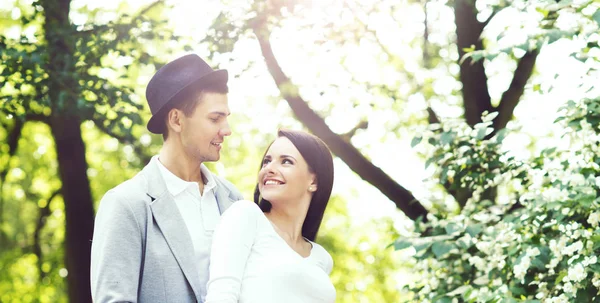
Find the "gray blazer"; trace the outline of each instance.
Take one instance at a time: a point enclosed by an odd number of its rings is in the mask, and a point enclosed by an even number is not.
[[[107,192],[101,201],[96,215],[91,257],[91,284],[93,301],[98,303],[111,302],[201,302],[199,277],[194,263],[194,250],[191,238],[172,196],[168,191],[156,163],[150,162],[139,174]],[[214,175],[217,185],[215,190],[217,201],[221,214],[235,201],[244,199],[231,183]]]

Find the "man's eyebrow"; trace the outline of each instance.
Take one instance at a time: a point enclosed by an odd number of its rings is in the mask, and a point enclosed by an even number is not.
[[[230,115],[230,113],[229,112],[225,113],[227,112],[214,111],[216,112],[212,112],[208,114],[213,115],[217,114],[215,115],[217,115],[226,117]]]

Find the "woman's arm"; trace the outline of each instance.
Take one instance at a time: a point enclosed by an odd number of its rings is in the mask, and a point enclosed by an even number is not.
[[[239,299],[242,281],[247,261],[257,233],[258,216],[262,214],[260,210],[256,204],[249,201],[243,200],[234,203],[223,215],[219,224],[213,236],[210,263],[210,271],[209,280],[207,284],[207,295],[205,303],[237,303]]]

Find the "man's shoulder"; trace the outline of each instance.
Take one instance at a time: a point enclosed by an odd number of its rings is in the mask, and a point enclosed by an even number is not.
[[[111,193],[115,195],[123,196],[136,195],[140,193],[147,193],[147,181],[142,172],[138,172],[135,176],[119,184],[108,191],[108,193]]]
[[[145,208],[152,200],[148,193],[148,182],[142,171],[131,178],[117,185],[105,193],[100,203],[100,205],[108,203],[126,204],[133,208]]]
[[[221,189],[224,189],[230,192],[232,196],[234,196],[238,197],[238,200],[242,199],[243,197],[239,191],[235,186],[235,185],[226,179],[211,172],[212,175],[216,182],[216,186]]]

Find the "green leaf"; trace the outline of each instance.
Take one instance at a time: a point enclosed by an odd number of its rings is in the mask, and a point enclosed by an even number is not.
[[[445,132],[441,134],[440,139],[440,143],[441,145],[445,145],[450,143],[453,141],[454,137],[454,133],[450,132]]]
[[[434,161],[435,163],[435,159],[431,158],[427,159],[424,166],[426,167],[424,168],[428,168]]]
[[[600,9],[599,9],[592,15],[592,19],[600,26]]]
[[[496,133],[496,142],[500,144],[503,141],[507,134],[508,130],[505,128],[503,129],[502,129]]]
[[[422,242],[414,245],[413,247],[415,248],[416,252],[419,252],[423,250],[427,250],[432,244],[431,242],[427,241],[426,242]]]
[[[399,240],[395,242],[394,243],[394,249],[397,250],[401,250],[410,247],[412,247],[412,243],[410,241],[404,240]]]
[[[568,271],[565,270],[561,271],[555,280],[555,285],[559,284],[564,278],[565,277],[567,276],[567,272]]]
[[[452,301],[453,300],[449,297],[445,296],[438,298],[433,301],[435,303],[451,303]]]
[[[445,230],[448,235],[452,235],[457,232],[460,232],[462,229],[460,225],[450,222],[452,223],[447,224],[445,228]]]
[[[575,297],[577,302],[594,302],[593,297],[595,296],[596,292],[595,288],[593,287],[589,287],[585,289],[579,289],[577,292]]]
[[[482,127],[481,129],[480,127],[477,133],[476,138],[477,140],[481,140],[484,139],[488,132],[486,127]]]
[[[414,147],[419,144],[422,140],[423,139],[422,136],[416,136],[412,139],[411,143],[411,147]]]
[[[432,244],[432,250],[436,257],[439,258],[447,254],[454,246],[450,244],[445,241],[439,241]]]
[[[474,225],[470,225],[466,228],[466,232],[472,237],[476,237],[483,229],[483,224],[472,224]]]

